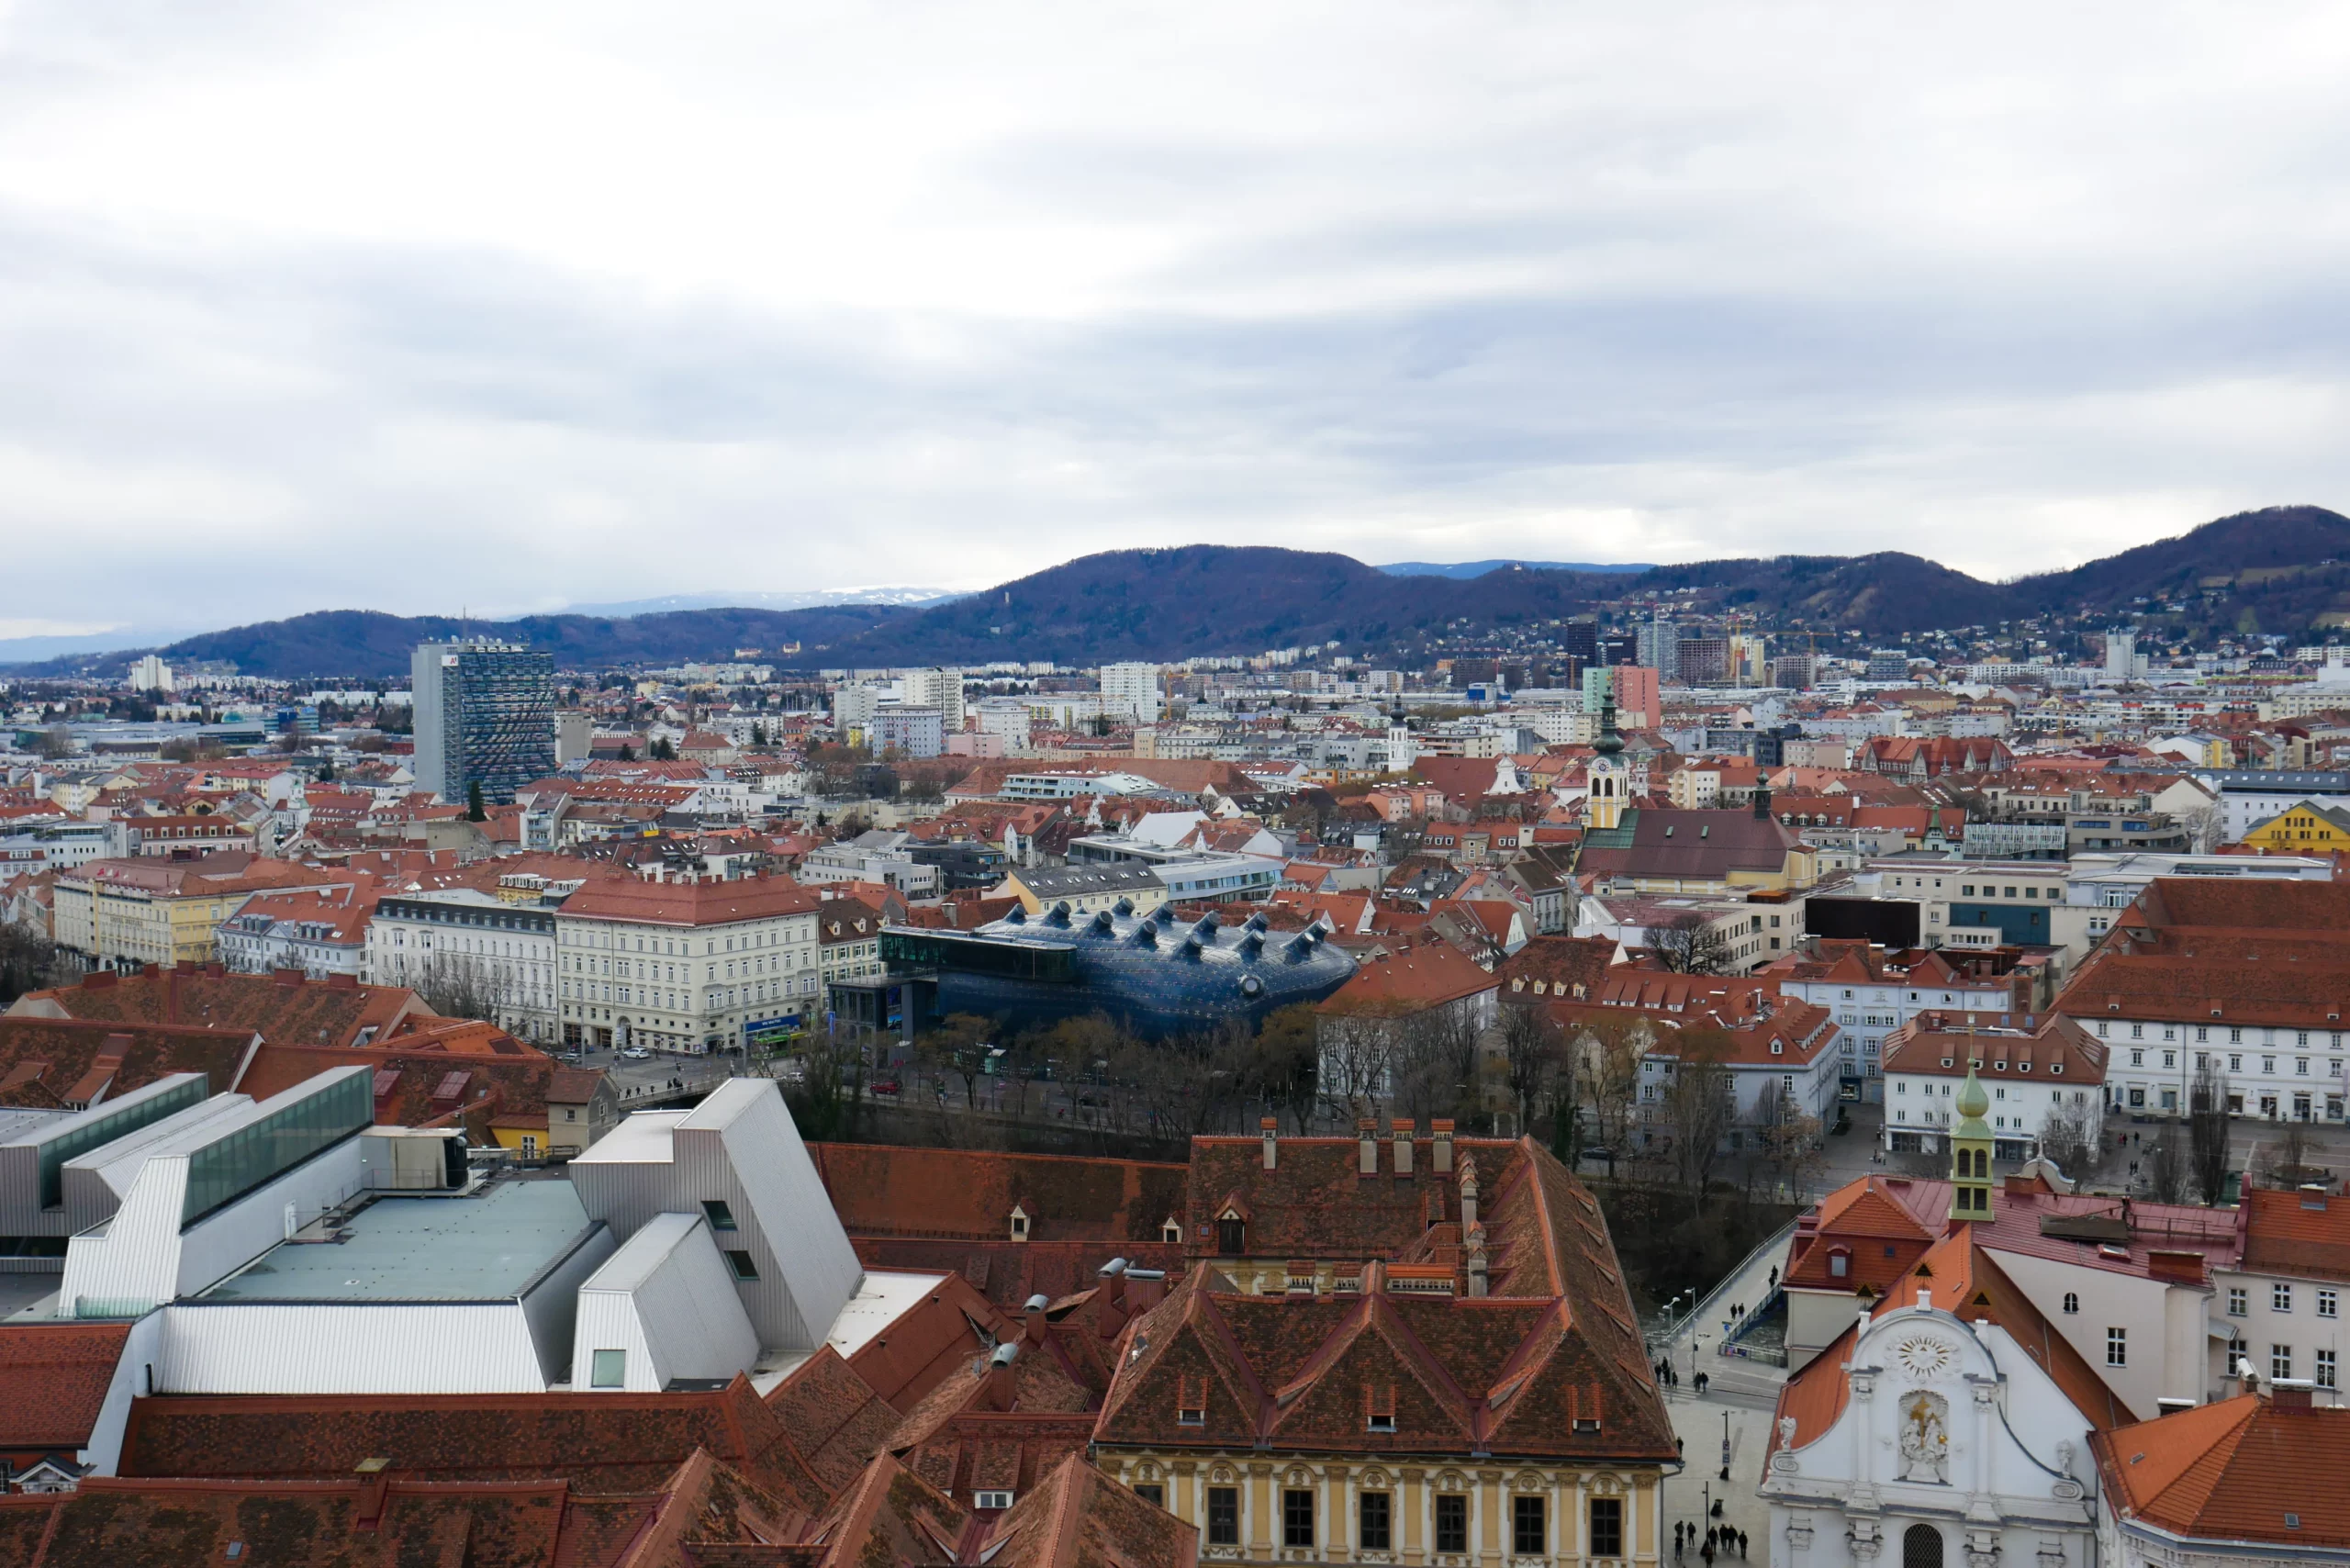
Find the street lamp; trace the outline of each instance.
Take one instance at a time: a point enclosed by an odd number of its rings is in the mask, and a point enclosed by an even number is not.
[[[1723,1412],[1724,1434],[1722,1441],[1722,1466],[1719,1478],[1726,1483],[1730,1479],[1729,1470],[1731,1447],[1730,1428],[1730,1414],[1727,1409]]]

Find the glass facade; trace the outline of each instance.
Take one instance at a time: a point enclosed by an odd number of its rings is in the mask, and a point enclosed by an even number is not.
[[[1253,1025],[1283,1005],[1322,1000],[1354,974],[1355,960],[1326,940],[1322,931],[1272,933],[1260,914],[1237,926],[1225,926],[1212,915],[1190,924],[1111,911],[1074,919],[1064,903],[1035,921],[1008,918],[949,938],[932,932],[884,934],[883,956],[900,965],[936,970],[938,1011],[1003,1018],[1016,1027],[1102,1012],[1145,1039],[1208,1031],[1235,1016]]]
[[[302,1097],[190,1154],[182,1226],[185,1226],[291,1169],[322,1150],[373,1124],[372,1071],[355,1068]]]
[[[131,1103],[110,1108],[103,1104],[40,1144],[37,1159],[41,1206],[53,1209],[62,1205],[62,1170],[64,1163],[100,1146],[202,1103],[208,1095],[207,1080],[202,1074]]]
[[[417,780],[452,804],[466,801],[471,785],[479,783],[486,803],[509,803],[517,788],[554,770],[554,684],[553,654],[519,645],[487,642],[425,644],[417,648],[412,666]]]

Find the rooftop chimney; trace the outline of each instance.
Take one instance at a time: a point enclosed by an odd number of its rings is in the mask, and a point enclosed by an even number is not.
[[[1464,1233],[1478,1226],[1478,1206],[1479,1186],[1476,1168],[1472,1157],[1466,1157],[1461,1162],[1459,1179],[1460,1215],[1460,1222]]]
[[[1129,1268],[1125,1276],[1127,1284],[1125,1306],[1132,1315],[1139,1316],[1159,1304],[1164,1298],[1166,1291],[1165,1271]]]
[[[1409,1118],[1393,1118],[1391,1122],[1393,1139],[1394,1174],[1408,1178],[1413,1175],[1413,1143],[1416,1123]]]
[[[1359,1162],[1359,1175],[1371,1176],[1377,1174],[1377,1122],[1375,1118],[1364,1117],[1358,1120]]]
[[[1028,1343],[1040,1342],[1044,1334],[1049,1300],[1046,1294],[1039,1293],[1029,1297],[1024,1306],[1022,1316],[1022,1341]]]
[[[987,1382],[987,1406],[996,1412],[1012,1412],[1015,1406],[1016,1399],[1013,1368],[1021,1350],[1019,1342],[1007,1342],[997,1347],[990,1356],[985,1374]]]
[[[1438,1173],[1448,1173],[1452,1168],[1452,1143],[1456,1122],[1449,1118],[1434,1118],[1431,1123],[1433,1143],[1432,1153],[1432,1169]]]
[[[1262,1168],[1267,1170],[1277,1170],[1277,1139],[1278,1121],[1276,1117],[1267,1116],[1260,1119],[1260,1127],[1262,1142]]]
[[[1483,1227],[1464,1216],[1464,1233],[1467,1253],[1468,1293],[1471,1297],[1483,1297],[1488,1294],[1489,1277],[1485,1234]]]

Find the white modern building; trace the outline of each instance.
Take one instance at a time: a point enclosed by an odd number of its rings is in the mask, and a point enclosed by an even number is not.
[[[967,716],[962,669],[933,667],[905,671],[899,679],[899,702],[902,707],[934,709],[940,713],[944,730],[950,734],[963,729]]]
[[[171,692],[176,689],[173,673],[171,666],[157,655],[149,654],[133,662],[128,673],[128,683],[134,691]]]
[[[1139,723],[1156,722],[1162,710],[1158,666],[1150,663],[1131,662],[1104,665],[1100,671],[1101,704],[1103,713]]]

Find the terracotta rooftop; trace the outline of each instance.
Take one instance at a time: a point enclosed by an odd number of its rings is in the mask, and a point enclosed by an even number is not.
[[[990,1151],[818,1143],[810,1148],[843,1224],[852,1236],[1010,1239],[1013,1209],[1024,1211],[1029,1238],[1038,1241],[1161,1241],[1165,1221],[1183,1215],[1189,1169],[1184,1165]]]
[[[58,1109],[90,1103],[107,1095],[118,1095],[174,1072],[192,1071],[205,1073],[212,1093],[234,1090],[254,1052],[257,1038],[250,1027],[164,1025],[20,1015],[0,1015],[0,1105]]]
[[[1449,943],[1434,939],[1416,942],[1404,941],[1360,964],[1345,984],[1315,1007],[1321,1014],[1384,1016],[1416,1012],[1468,998],[1497,987],[1495,977]]]
[[[88,1443],[128,1336],[129,1324],[0,1323],[0,1450],[73,1450]]]
[[[297,970],[265,976],[224,973],[218,966],[180,966],[170,969],[150,969],[135,975],[94,971],[78,984],[27,993],[9,1008],[9,1017],[27,1015],[135,1024],[195,1025],[256,1032],[271,1043],[346,1046],[380,1035],[410,1013],[430,1013],[414,992],[401,988],[361,985],[347,980],[307,980]]]
[[[2189,1552],[2201,1541],[2225,1542],[2224,1554],[2235,1558],[2247,1543],[2262,1543],[2306,1561],[2350,1555],[2350,1492],[2340,1482],[2350,1470],[2350,1407],[2303,1408],[2308,1396],[2287,1389],[2272,1399],[2251,1394],[2090,1436],[2092,1451],[2108,1492],[2134,1520],[2182,1538]]]
[[[2255,1188],[2245,1192],[2237,1215],[2243,1240],[2242,1268],[2247,1271],[2312,1279],[2350,1280],[2350,1197]]]
[[[593,882],[571,895],[562,907],[565,917],[625,921],[688,927],[709,926],[815,912],[820,902],[814,890],[777,874],[728,880],[690,882],[607,879]]]

